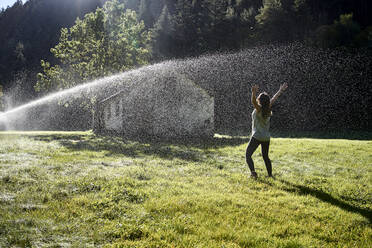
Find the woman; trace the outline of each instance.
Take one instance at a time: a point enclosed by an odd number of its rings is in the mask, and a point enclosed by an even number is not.
[[[270,99],[269,95],[265,92],[261,93],[256,100],[256,96],[258,89],[258,85],[252,85],[252,94],[251,101],[254,107],[254,111],[252,113],[252,135],[246,150],[246,161],[248,165],[251,172],[251,177],[257,179],[257,174],[255,171],[254,164],[252,159],[252,155],[260,144],[263,158],[269,177],[272,177],[272,168],[271,161],[268,155],[269,151],[270,139],[270,134],[269,130],[270,126],[270,119],[272,112],[271,113],[272,106],[277,99],[281,94],[288,87],[286,83],[281,85],[279,91]]]

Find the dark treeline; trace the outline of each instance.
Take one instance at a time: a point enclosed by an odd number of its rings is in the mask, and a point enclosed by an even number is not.
[[[125,8],[133,10],[137,13],[138,21],[144,21],[145,29],[151,33],[151,56],[150,63],[166,59],[181,58],[224,51],[235,51],[264,44],[277,43],[286,43],[294,41],[301,41],[312,47],[354,50],[360,48],[372,48],[372,1],[366,0],[335,0],[331,1],[315,0],[111,0],[119,4],[124,4]],[[34,88],[37,81],[37,73],[42,72],[41,59],[57,65],[60,61],[49,51],[60,42],[61,28],[68,28],[73,26],[77,18],[83,19],[87,13],[95,12],[97,8],[103,7],[108,0],[29,0],[24,4],[18,0],[13,6],[0,10],[0,82],[12,106],[23,103],[37,96]]]
[[[12,100],[19,104],[36,96],[33,88],[36,81],[36,75],[40,70],[40,59],[47,59],[50,61],[55,61],[49,50],[58,43],[61,28],[73,25],[77,17],[82,18],[85,14],[95,10],[97,7],[101,7],[103,1],[99,0],[29,0],[24,4],[19,0],[14,5],[5,9],[1,10],[0,15],[0,85],[4,85],[4,91],[12,89]]]

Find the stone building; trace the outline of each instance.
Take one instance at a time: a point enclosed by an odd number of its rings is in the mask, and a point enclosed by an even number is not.
[[[151,137],[163,139],[184,138],[194,138],[213,137],[214,133],[214,98],[204,89],[183,75],[173,72],[161,77],[152,77],[140,82],[123,85],[118,92],[97,103],[94,121],[94,131],[100,133],[112,133],[128,137]]]

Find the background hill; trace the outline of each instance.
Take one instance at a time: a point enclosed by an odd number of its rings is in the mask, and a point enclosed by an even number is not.
[[[41,70],[40,63],[40,59],[47,59],[54,62],[50,49],[56,45],[58,41],[61,28],[72,26],[78,16],[82,18],[85,14],[95,10],[97,7],[101,7],[104,1],[98,0],[66,0],[62,1],[56,0],[29,0],[23,6],[22,1],[18,1],[12,6],[0,12],[0,28],[1,32],[0,37],[0,84],[4,86],[5,90],[13,88],[12,92],[16,95],[14,100],[18,102],[24,102],[36,96],[33,89],[36,79],[36,73]]]
[[[52,65],[66,66],[49,51],[60,42],[61,28],[73,27],[77,18],[84,19],[85,14],[94,12],[108,2],[114,6],[125,5],[121,10],[130,9],[135,11],[138,22],[143,21],[145,30],[150,32],[151,57],[147,63],[153,63],[169,59],[190,57],[223,52],[233,53],[248,48],[290,43],[297,40],[312,48],[314,61],[309,62],[301,57],[305,53],[288,54],[292,66],[291,79],[299,81],[314,80],[302,93],[311,98],[318,80],[322,81],[320,96],[332,95],[337,103],[345,103],[344,94],[331,94],[331,88],[341,91],[345,87],[361,93],[361,101],[353,97],[354,102],[361,102],[360,107],[350,104],[352,110],[358,109],[356,116],[362,118],[362,123],[368,123],[371,117],[368,111],[368,93],[371,82],[368,58],[372,47],[372,17],[369,13],[372,8],[372,2],[367,0],[337,0],[333,1],[307,0],[182,0],[175,1],[169,0],[152,1],[148,0],[67,0],[63,1],[53,0],[30,0],[24,4],[18,0],[12,7],[0,11],[0,84],[4,89],[3,110],[29,101],[46,92],[36,93],[34,89],[37,81],[37,73],[42,72],[41,60],[48,61]],[[267,53],[261,56],[259,47],[254,56],[255,60],[250,60],[250,68],[257,68],[259,73],[265,68],[266,75],[279,75],[276,65]],[[245,99],[248,86],[241,86],[244,82],[236,82],[232,79],[231,87],[221,90],[221,99]],[[320,54],[331,54],[331,59],[326,59],[326,66],[316,65]],[[217,68],[222,72],[230,65],[216,63]],[[340,56],[341,62],[330,66],[335,59],[334,54]],[[286,59],[286,54],[274,55],[275,59]],[[226,120],[230,121],[231,117],[222,115],[219,122]],[[269,80],[280,83],[278,78],[265,77]],[[222,101],[225,107],[232,109],[228,101]],[[337,104],[337,114],[345,105]],[[281,68],[285,69],[287,65],[280,62]],[[337,119],[336,115],[329,115],[331,119]],[[356,126],[365,128],[368,124],[360,126],[357,122]],[[251,79],[258,79],[253,72]],[[229,115],[241,115],[241,111]],[[329,80],[323,80],[326,73]],[[94,78],[95,74],[85,78]],[[326,53],[321,49],[328,49]],[[348,64],[349,59],[354,62]],[[359,59],[362,64],[358,66]]]

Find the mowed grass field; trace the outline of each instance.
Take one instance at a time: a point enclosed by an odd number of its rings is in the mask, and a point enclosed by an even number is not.
[[[270,153],[275,178],[267,178],[263,161],[258,150],[253,155],[259,177],[258,181],[251,179],[245,161],[245,149],[249,138],[216,137],[202,143],[160,143],[127,141],[120,138],[97,136],[90,132],[0,132],[0,247],[288,247],[372,247],[372,141],[332,139],[276,138],[271,139]]]

